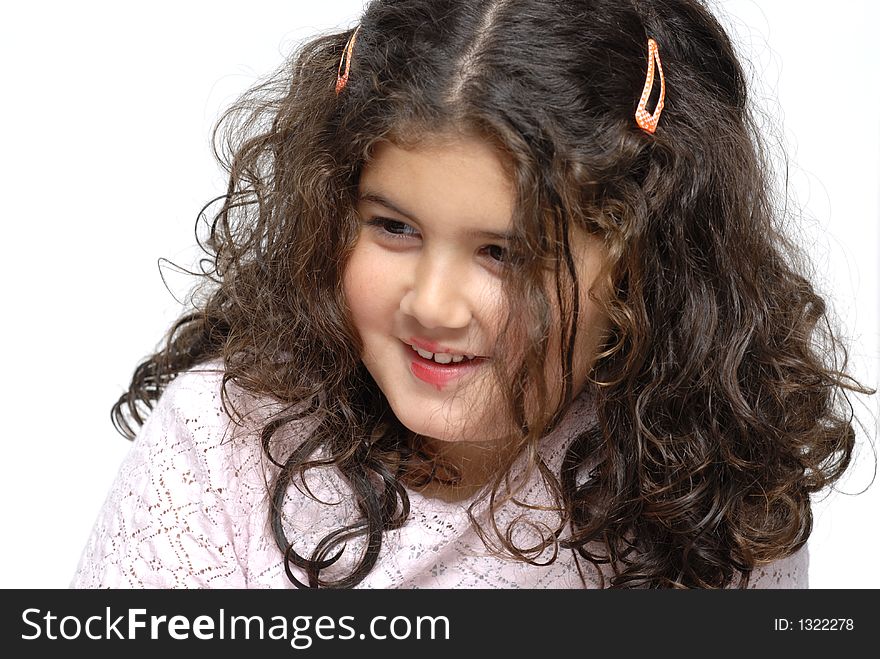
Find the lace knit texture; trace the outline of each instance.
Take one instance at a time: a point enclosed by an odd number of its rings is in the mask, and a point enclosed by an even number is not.
[[[259,439],[260,422],[272,408],[230,386],[236,409],[245,411],[250,422],[243,426],[232,424],[221,406],[220,391],[222,371],[209,365],[180,375],[170,384],[139,433],[118,474],[92,530],[71,583],[72,588],[293,588],[285,573],[283,558],[268,530],[268,482],[274,469],[263,453]],[[385,535],[379,561],[358,588],[584,588],[571,551],[561,550],[557,561],[545,566],[531,565],[491,553],[474,531],[466,511],[470,501],[451,503],[410,492],[411,514],[404,526]],[[347,496],[347,490],[330,468],[307,473],[307,486],[324,504],[292,487],[285,506],[288,534],[299,553],[306,556],[324,535],[357,515]],[[751,588],[807,588],[807,548],[792,557],[752,573]],[[557,474],[564,450],[576,430],[585,426],[590,412],[584,401],[577,401],[559,427],[545,439],[541,453]],[[536,475],[526,486],[520,498],[528,502],[549,505],[550,499]],[[549,512],[528,511],[528,520],[554,527],[555,516]],[[512,503],[501,510],[497,520],[504,525],[524,511]],[[594,567],[581,561],[587,588],[600,586]],[[337,569],[345,569],[360,547],[350,542]],[[514,538],[525,547],[530,525],[520,525]],[[294,573],[303,581],[306,576],[294,566]]]

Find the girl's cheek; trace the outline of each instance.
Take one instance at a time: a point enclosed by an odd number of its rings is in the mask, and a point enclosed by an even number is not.
[[[347,300],[356,297],[360,298],[374,296],[384,290],[383,285],[388,269],[387,259],[382,259],[382,255],[375,245],[372,245],[367,237],[361,236],[349,257],[343,276],[343,286]]]
[[[497,337],[508,318],[511,311],[511,305],[507,299],[505,294],[500,285],[500,284],[493,282],[486,285],[480,298],[480,315],[483,327],[492,334],[493,341]]]

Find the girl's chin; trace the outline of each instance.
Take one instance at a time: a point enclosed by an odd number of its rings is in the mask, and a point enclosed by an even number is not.
[[[434,439],[443,442],[484,442],[496,439],[504,433],[500,431],[504,424],[499,410],[502,406],[496,393],[483,387],[459,389],[446,396],[438,397],[428,395],[419,387],[387,387],[386,396],[393,412],[402,425],[417,435]]]
[[[423,416],[416,417],[412,416],[401,416],[395,412],[402,424],[412,432],[421,437],[444,443],[471,442],[483,443],[495,440],[498,436],[499,424],[481,423],[476,424],[463,419],[449,419],[439,423],[437,418],[427,419]]]
[[[402,422],[405,427],[419,437],[428,438],[435,441],[446,442],[461,442],[470,440],[468,433],[453,430],[446,428],[439,428],[431,424],[410,423]]]

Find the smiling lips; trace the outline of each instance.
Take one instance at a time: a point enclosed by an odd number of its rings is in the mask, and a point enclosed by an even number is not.
[[[457,353],[427,341],[410,339],[406,343],[408,348],[411,352],[411,360],[410,369],[414,376],[431,385],[440,391],[452,381],[471,372],[485,363],[486,358],[467,353]]]

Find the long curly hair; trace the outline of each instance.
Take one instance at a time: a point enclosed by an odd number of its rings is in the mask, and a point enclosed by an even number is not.
[[[784,217],[770,176],[771,162],[750,108],[745,73],[723,28],[699,0],[373,0],[363,12],[346,89],[336,94],[337,70],[352,29],[323,35],[304,43],[284,67],[246,94],[219,120],[214,151],[228,174],[228,191],[202,210],[211,221],[203,279],[194,308],[179,319],[157,350],[136,368],[129,388],[112,407],[115,426],[131,439],[169,382],[186,368],[222,358],[225,382],[280,403],[283,410],[262,427],[263,448],[277,467],[270,523],[292,579],[299,586],[354,587],[377,561],[385,532],[404,524],[409,513],[408,484],[438,478],[360,361],[361,344],[348,313],[340,281],[359,232],[355,206],[360,173],[379,140],[415,145],[429,135],[466,132],[487,139],[508,157],[517,198],[513,231],[521,254],[506,283],[508,294],[524,301],[500,340],[527,346],[519,363],[499,365],[518,447],[558,502],[560,523],[538,546],[518,547],[509,531],[495,527],[501,549],[526,562],[551,545],[610,569],[611,587],[744,587],[753,569],[796,552],[811,535],[811,496],[836,482],[850,463],[856,437],[847,392],[872,393],[846,374],[846,354],[825,305],[806,275],[808,262],[782,231]],[[560,473],[552,473],[535,449],[576,395],[571,380],[574,341],[583,322],[569,235],[576,227],[602,240],[609,264],[590,294],[608,317],[609,329],[589,377],[597,420],[570,444]],[[361,519],[327,533],[308,557],[295,552],[281,517],[286,492],[309,468],[334,464],[352,491]],[[648,36],[658,41],[666,79],[666,103],[656,134],[641,131],[633,119],[645,77]],[[315,421],[301,443],[277,456],[272,439],[285,427],[307,416]],[[332,579],[322,575],[354,536],[366,541],[350,572]],[[544,367],[552,358],[568,376],[552,411]],[[503,486],[510,458],[487,489],[493,510],[512,495]],[[558,328],[547,324],[549,308],[558,309]],[[295,577],[290,565],[304,569],[308,585]],[[562,349],[547,355],[554,332]]]

